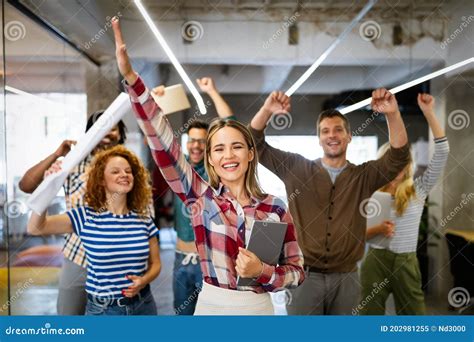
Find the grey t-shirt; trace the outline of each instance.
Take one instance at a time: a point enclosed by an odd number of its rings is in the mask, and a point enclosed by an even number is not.
[[[327,165],[321,160],[321,163],[323,167],[327,170],[330,176],[332,183],[334,184],[337,177],[346,167],[347,166],[347,162],[343,167],[339,168],[337,168],[331,167]]]

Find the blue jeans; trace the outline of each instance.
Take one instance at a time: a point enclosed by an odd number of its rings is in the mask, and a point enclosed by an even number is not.
[[[125,306],[111,305],[103,305],[88,298],[86,306],[86,315],[109,315],[107,316],[116,315],[157,315],[157,310],[155,302],[151,291],[150,291],[139,300],[131,304]]]
[[[183,260],[187,257],[180,253],[176,253],[175,260],[173,278],[174,304],[174,310],[177,315],[193,315],[197,301],[198,294],[201,291],[203,278],[198,258],[194,259],[197,261],[194,265],[191,260],[190,262],[183,266]]]

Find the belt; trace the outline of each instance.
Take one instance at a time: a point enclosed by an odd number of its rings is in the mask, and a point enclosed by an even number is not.
[[[140,301],[145,297],[150,294],[150,286],[148,283],[144,288],[140,290],[138,294],[133,297],[124,297],[116,299],[101,298],[87,293],[87,298],[95,303],[103,303],[103,305],[108,307],[111,306],[117,306],[122,307],[133,304]]]

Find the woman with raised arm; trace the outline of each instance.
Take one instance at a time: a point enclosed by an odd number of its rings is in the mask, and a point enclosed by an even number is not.
[[[132,105],[141,128],[147,137],[154,158],[164,177],[172,189],[186,205],[192,214],[192,224],[204,280],[202,291],[199,295],[195,315],[273,315],[273,308],[269,292],[295,287],[303,281],[304,277],[302,253],[298,245],[292,219],[283,201],[273,196],[263,193],[257,181],[256,170],[258,164],[254,141],[248,129],[236,120],[218,120],[213,122],[206,137],[205,165],[209,178],[209,182],[204,181],[193,169],[185,158],[166,118],[161,112],[142,80],[132,68],[126,50],[121,33],[118,18],[113,18],[112,23],[115,35],[117,60],[120,71],[126,82],[126,89],[130,95]],[[264,263],[253,253],[246,249],[252,225],[255,220],[263,220],[287,223],[287,229],[277,266]],[[255,279],[256,285],[242,286],[237,285],[237,276]],[[156,94],[163,95],[163,88],[158,88]],[[282,109],[288,109],[289,103],[282,103]]]
[[[439,178],[446,164],[449,152],[449,145],[444,131],[438,121],[434,112],[434,98],[428,94],[418,94],[418,104],[426,119],[434,137],[434,153],[427,168],[420,176],[413,178],[413,160],[402,170],[396,178],[379,190],[392,195],[390,220],[373,227],[368,227],[366,235],[370,249],[361,267],[362,297],[362,302],[358,311],[364,315],[383,315],[385,311],[385,302],[391,292],[394,296],[396,311],[398,315],[425,315],[425,305],[418,260],[416,254],[420,221],[426,199]],[[388,247],[381,241],[369,241],[376,236],[384,236],[388,243]],[[382,156],[388,146],[382,146]]]
[[[81,239],[85,250],[87,262],[87,271],[86,290],[87,294],[86,315],[156,315],[156,306],[148,284],[159,275],[161,268],[158,244],[156,237],[158,233],[156,226],[148,215],[148,207],[151,196],[148,173],[137,157],[125,147],[117,146],[98,153],[94,158],[88,176],[85,198],[85,205],[74,207],[64,214],[47,216],[45,212],[40,215],[33,212],[28,223],[28,232],[33,235],[47,235],[67,233],[76,233]]]

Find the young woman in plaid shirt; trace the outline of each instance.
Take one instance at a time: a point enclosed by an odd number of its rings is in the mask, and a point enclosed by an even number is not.
[[[245,126],[234,120],[215,120],[209,129],[206,143],[205,164],[209,177],[209,182],[205,182],[193,169],[186,160],[167,120],[145,86],[141,78],[132,69],[125,47],[117,18],[112,21],[116,42],[116,52],[119,69],[124,78],[139,125],[146,136],[154,158],[169,186],[185,204],[192,214],[192,223],[195,233],[197,247],[204,279],[203,287],[199,296],[195,314],[253,315],[260,314],[269,315],[274,314],[269,292],[296,287],[304,280],[303,257],[296,239],[296,233],[290,213],[282,200],[263,193],[258,184],[256,173],[258,158],[251,133]],[[287,230],[281,252],[281,257],[277,266],[265,264],[253,253],[245,249],[249,236],[249,230],[254,220],[265,220],[287,223]],[[257,285],[251,286],[237,286],[237,276],[256,279]],[[156,95],[164,94],[164,88],[156,88]],[[287,110],[290,104],[282,102],[282,109]]]

